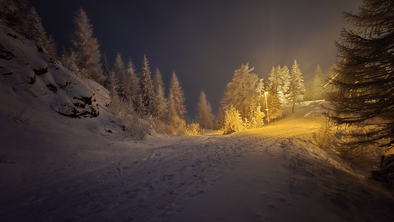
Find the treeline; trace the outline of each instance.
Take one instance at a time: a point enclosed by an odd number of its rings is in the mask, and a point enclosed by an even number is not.
[[[70,35],[68,47],[64,47],[61,55],[57,57],[56,45],[51,37],[47,33],[42,25],[41,19],[33,7],[26,12],[27,1],[23,0],[2,0],[0,3],[1,21],[9,27],[28,38],[36,42],[39,50],[50,55],[54,58],[58,58],[64,66],[80,77],[94,80],[110,91],[111,102],[108,108],[115,116],[121,120],[123,129],[130,132],[135,137],[142,138],[153,128],[160,133],[175,134],[199,134],[203,129],[212,128],[214,117],[211,113],[211,108],[203,91],[201,94],[198,106],[198,114],[194,122],[186,123],[186,111],[184,93],[175,72],[173,72],[167,99],[165,95],[165,89],[160,70],[155,69],[154,79],[152,79],[148,60],[145,55],[140,69],[137,73],[130,57],[126,65],[119,52],[112,67],[109,63],[105,53],[100,53],[98,40],[93,35],[93,26],[90,22],[86,13],[82,8],[78,9],[74,18],[75,31]]]
[[[320,66],[317,67],[312,84],[305,87],[302,73],[296,60],[290,71],[287,66],[274,66],[268,76],[268,80],[259,79],[247,63],[235,71],[233,79],[227,86],[216,120],[204,91],[201,92],[198,105],[197,115],[193,121],[187,121],[184,93],[175,72],[172,76],[167,97],[160,70],[156,68],[153,80],[148,60],[145,55],[139,73],[130,58],[125,62],[119,52],[116,57],[113,65],[109,64],[106,54],[100,52],[98,39],[93,36],[93,26],[82,8],[78,9],[73,20],[75,29],[70,35],[68,47],[64,47],[61,56],[57,56],[56,45],[52,37],[48,35],[41,23],[41,19],[33,7],[26,12],[26,0],[1,0],[0,5],[0,17],[2,22],[19,33],[36,42],[38,50],[48,54],[60,60],[62,64],[81,78],[86,78],[97,82],[107,88],[111,98],[111,102],[108,108],[112,114],[121,120],[123,129],[130,132],[133,136],[141,138],[145,136],[152,127],[159,133],[174,134],[200,134],[203,129],[219,129],[226,133],[261,127],[265,124],[282,117],[282,107],[291,106],[293,113],[296,105],[306,98],[311,100],[322,99],[323,86],[327,78],[323,75]]]
[[[282,66],[273,67],[271,71],[268,75],[268,82],[263,79],[259,79],[253,72],[254,68],[249,68],[249,64],[243,65],[240,69],[235,70],[233,80],[228,84],[222,100],[222,105],[218,113],[218,117],[216,123],[216,128],[221,130],[226,133],[248,129],[261,128],[264,124],[282,117],[282,108],[286,106],[291,107],[292,112],[295,112],[295,106],[303,101],[305,97],[309,100],[314,100],[323,99],[323,90],[328,78],[323,74],[319,65],[317,67],[312,82],[305,88],[303,75],[296,60],[294,63],[291,70],[286,66]]]

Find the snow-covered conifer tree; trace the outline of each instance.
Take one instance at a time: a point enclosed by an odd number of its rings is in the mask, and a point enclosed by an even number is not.
[[[105,78],[103,87],[104,86],[106,89],[110,90],[111,88],[111,81],[110,83],[111,74],[110,67],[106,54],[104,53],[101,59],[101,66],[102,74]]]
[[[186,113],[186,109],[184,104],[185,100],[184,97],[184,93],[181,87],[178,79],[174,71],[172,77],[170,84],[170,90],[168,100],[168,109],[169,121],[173,121],[171,120],[177,117],[181,119],[184,119],[184,114]]]
[[[110,71],[109,82],[110,82],[109,89],[108,89],[110,93],[111,97],[118,96],[116,97],[120,97],[118,95],[118,84],[119,82],[116,74],[113,70],[111,73]]]
[[[58,57],[57,52],[57,45],[52,35],[49,35],[49,42],[47,47],[48,49],[47,48],[49,55],[50,55],[55,58],[57,58]]]
[[[127,83],[128,83],[126,88],[129,90],[127,90],[129,99],[133,104],[135,108],[139,105],[138,102],[139,85],[138,84],[139,81],[137,76],[135,73],[135,69],[133,64],[131,60],[131,58],[129,58],[129,61],[127,67],[127,71],[128,79]]]
[[[209,103],[206,98],[204,91],[202,91],[200,95],[199,99],[196,122],[198,122],[201,128],[204,129],[212,129],[213,125],[213,119],[214,117],[211,112],[212,112],[211,107]]]
[[[288,101],[292,107],[292,112],[294,112],[295,105],[303,101],[303,97],[304,95],[305,89],[303,81],[303,75],[299,68],[298,64],[295,59],[294,65],[293,63],[292,69],[290,75],[290,82],[288,91],[285,94],[285,96]]]
[[[288,102],[284,95],[288,90],[289,89],[290,81],[290,74],[289,70],[287,66],[283,66],[285,67],[281,68],[280,73],[281,80],[281,84],[280,84],[277,92],[278,92],[279,99],[280,99],[282,104],[287,104]]]
[[[225,92],[224,97],[222,102],[226,110],[227,107],[234,106],[235,109],[238,110],[242,118],[247,118],[248,114],[249,106],[250,103],[258,98],[258,94],[256,91],[256,86],[258,79],[257,75],[251,72],[255,69],[253,68],[249,69],[249,65],[248,64],[242,65],[242,67],[234,72],[234,76],[231,82],[227,84],[227,89]]]
[[[267,106],[263,108],[266,109],[268,108],[268,114],[267,118],[269,118],[268,121],[269,122],[272,120],[274,120],[281,117],[282,115],[282,104],[279,98],[279,96],[276,90],[274,89],[273,89],[266,94],[267,98]]]
[[[286,103],[286,98],[284,97],[284,93],[288,90],[290,82],[289,83],[290,79],[289,69],[285,65],[282,69],[278,64],[277,68],[273,67],[268,77],[269,84],[267,90],[270,91],[276,91],[282,103]]]
[[[81,8],[77,10],[76,15],[74,19],[75,29],[74,33],[72,33],[70,41],[70,45],[71,51],[76,54],[76,64],[80,71],[83,78],[87,78],[92,79],[103,85],[105,78],[102,74],[102,72],[99,64],[100,60],[101,54],[99,50],[99,45],[97,39],[93,37],[93,28],[84,10]]]
[[[140,74],[139,85],[142,102],[143,106],[141,107],[141,111],[142,111],[141,115],[146,116],[152,115],[155,113],[156,107],[155,94],[153,86],[153,82],[152,82],[150,69],[147,58],[145,55],[144,58]]]
[[[115,60],[112,71],[115,72],[116,77],[117,75],[118,87],[117,91],[119,96],[123,101],[125,98],[127,93],[126,90],[126,76],[125,71],[126,71],[124,63],[120,53],[118,53]]]
[[[45,53],[49,54],[49,50],[50,44],[47,34],[42,24],[41,18],[37,13],[34,7],[32,7],[29,11],[27,15],[27,27],[26,34],[28,38],[36,42],[37,43],[39,48]]]
[[[167,110],[167,101],[165,97],[165,90],[164,85],[162,80],[162,76],[158,68],[155,72],[154,83],[154,89],[156,101],[156,107],[155,116],[157,116],[160,120],[164,120],[166,116]]]
[[[318,65],[315,71],[313,80],[311,88],[311,99],[313,100],[322,99],[322,95],[324,80],[324,75],[321,70],[320,65]]]

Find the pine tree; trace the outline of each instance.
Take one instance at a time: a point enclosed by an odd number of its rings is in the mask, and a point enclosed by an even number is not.
[[[337,64],[337,71],[338,75],[331,81],[338,90],[337,96],[330,98],[333,100],[331,104],[333,111],[328,114],[330,118],[336,125],[352,125],[356,130],[349,135],[349,143],[343,144],[352,147],[365,143],[375,143],[383,147],[387,147],[391,148],[394,143],[394,96],[393,92],[394,86],[394,68],[393,64],[394,26],[394,2],[391,0],[364,0],[363,4],[360,8],[357,14],[346,13],[345,17],[351,25],[349,29],[343,29],[341,33],[341,39],[336,44],[341,59]]]
[[[278,65],[275,69],[274,66],[268,76],[268,82],[269,80],[268,88],[267,86],[268,91],[273,91],[277,92],[279,98],[282,102],[283,103],[287,103],[286,99],[284,95],[288,90],[290,82],[290,77],[289,70],[286,65],[282,68]]]
[[[278,90],[278,96],[282,104],[286,105],[288,102],[285,96],[285,94],[288,90],[290,85],[290,75],[289,70],[287,66],[284,66],[281,70],[280,72],[281,80],[282,81]]]
[[[97,39],[93,37],[93,28],[84,10],[81,7],[76,13],[76,15],[74,19],[75,29],[74,33],[71,35],[70,44],[71,51],[76,54],[76,64],[80,71],[83,78],[87,78],[92,79],[103,85],[105,78],[102,74],[99,63],[100,61],[101,54],[99,50],[99,45]]]
[[[122,58],[120,54],[121,53],[118,53],[115,60],[113,67],[113,71],[117,77],[118,85],[117,91],[118,95],[121,100],[125,100],[127,92],[126,89],[126,81],[125,66]]]
[[[324,98],[322,96],[322,95],[324,80],[324,75],[321,70],[320,65],[318,65],[314,74],[314,76],[311,91],[311,96],[312,100],[316,100]]]
[[[249,122],[249,128],[253,129],[262,127],[264,125],[263,120],[263,119],[265,116],[264,112],[262,112],[261,107],[261,105],[257,104],[254,102],[253,101],[250,105],[250,109],[248,118]]]
[[[37,43],[39,48],[40,49],[45,53],[49,54],[50,42],[48,38],[47,33],[44,28],[42,24],[41,18],[37,13],[34,7],[32,7],[29,11],[27,15],[27,28],[26,33],[27,37]]]
[[[293,65],[292,70],[290,74],[289,88],[285,95],[286,98],[292,107],[292,111],[294,114],[295,105],[303,101],[304,91],[305,93],[305,88],[303,82],[303,76],[295,59],[295,61]]]
[[[251,72],[255,69],[253,68],[249,69],[249,64],[242,65],[242,67],[234,72],[234,76],[231,82],[227,84],[227,89],[225,92],[222,102],[225,109],[233,105],[235,109],[238,110],[242,118],[247,118],[249,109],[249,104],[254,101],[258,98],[258,94],[256,91],[256,86],[258,79],[257,75]]]
[[[213,119],[214,117],[211,112],[212,112],[211,107],[209,103],[206,98],[204,91],[202,91],[200,95],[199,100],[197,114],[196,122],[198,122],[201,128],[204,129],[212,129],[213,125]]]
[[[165,116],[167,112],[167,102],[165,96],[165,90],[164,85],[162,80],[162,76],[158,68],[155,72],[154,83],[154,89],[156,101],[156,107],[155,116],[157,116],[160,120],[164,120],[166,116]]]
[[[139,81],[137,75],[136,75],[134,70],[135,70],[134,66],[131,60],[131,58],[129,58],[129,61],[127,67],[128,82],[127,87],[126,87],[129,94],[128,95],[129,100],[132,102],[135,108],[139,105],[138,99],[139,87],[138,85]]]
[[[49,35],[49,43],[47,47],[49,48],[47,49],[49,54],[50,55],[54,58],[57,58],[58,57],[57,52],[57,45],[52,35]]]
[[[143,106],[141,107],[141,111],[142,111],[141,115],[146,116],[152,115],[155,113],[156,107],[155,94],[153,86],[153,81],[152,83],[150,68],[146,56],[144,56],[144,58],[140,74],[140,79],[139,83],[140,93],[142,98],[142,102]]]
[[[268,122],[269,122],[278,118],[282,117],[282,105],[277,92],[275,89],[273,89],[266,94],[267,98],[267,105],[265,108],[267,109],[268,107],[268,116],[267,114]]]
[[[111,74],[110,67],[106,54],[104,53],[101,59],[101,66],[102,74],[105,78],[103,87],[104,86],[106,89],[110,90],[112,88],[110,78],[111,78]]]
[[[175,118],[177,117],[181,119],[184,119],[184,114],[186,113],[186,109],[184,104],[185,100],[184,98],[184,94],[177,77],[174,71],[172,77],[170,84],[170,90],[168,100],[168,113],[170,121]]]
[[[265,95],[264,95],[266,91],[264,80],[265,79],[259,79],[256,89],[257,96],[255,102],[255,103],[261,107],[261,111],[264,111],[265,107]]]
[[[120,99],[118,95],[118,87],[119,83],[116,73],[112,71],[111,73],[110,71],[109,82],[110,82],[109,89],[108,89],[110,93],[111,98],[112,97],[116,97],[115,96],[119,98]]]

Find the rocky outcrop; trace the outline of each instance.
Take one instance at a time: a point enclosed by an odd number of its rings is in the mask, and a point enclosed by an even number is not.
[[[95,117],[99,116],[100,105],[105,106],[110,103],[108,91],[100,85],[90,80],[80,78],[74,73],[62,66],[60,62],[52,58],[48,55],[37,50],[36,44],[15,33],[5,26],[0,24],[0,81],[7,82],[6,86],[10,87],[9,91],[26,92],[38,99],[42,100],[43,104],[49,105],[51,109],[61,115],[74,118],[90,117]]]

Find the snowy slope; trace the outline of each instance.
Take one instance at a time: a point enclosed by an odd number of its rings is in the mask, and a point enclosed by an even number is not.
[[[109,101],[108,92],[98,84],[88,80],[81,80],[48,56],[37,51],[35,44],[18,36],[6,28],[0,26],[0,160],[0,221],[205,221],[394,221],[393,195],[384,188],[366,178],[367,174],[354,170],[328,150],[320,149],[312,143],[314,134],[319,130],[321,120],[319,106],[320,101],[310,102],[296,108],[296,113],[262,128],[223,136],[213,133],[203,136],[180,136],[172,137],[161,135],[150,136],[145,142],[136,142],[124,134],[117,119],[104,110]],[[82,118],[72,118],[66,115],[75,113]]]

